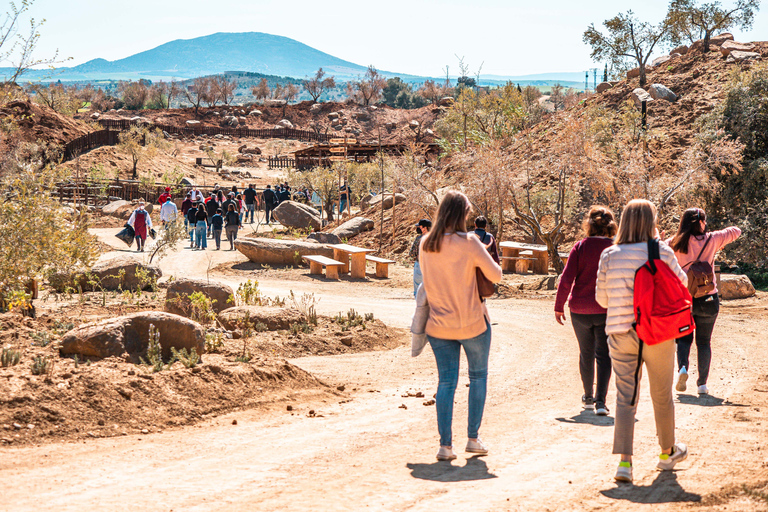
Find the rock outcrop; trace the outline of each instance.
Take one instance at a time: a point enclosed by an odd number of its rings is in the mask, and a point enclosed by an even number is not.
[[[126,358],[138,363],[138,356],[146,351],[149,339],[149,328],[152,324],[158,330],[164,358],[171,357],[171,348],[190,350],[195,349],[199,355],[205,352],[205,334],[201,325],[181,316],[160,312],[151,311],[135,313],[94,323],[85,324],[66,333],[62,338],[60,351],[62,355],[76,354],[86,357],[104,358],[112,356]]]
[[[227,309],[218,315],[219,320],[224,327],[229,330],[254,328],[259,324],[263,324],[269,331],[280,330],[285,330],[289,329],[291,324],[299,323],[304,319],[298,311],[284,308],[249,305],[247,306],[239,306]]]
[[[349,239],[362,232],[372,230],[374,227],[374,221],[371,220],[364,217],[356,217],[347,221],[336,228],[331,233],[341,239]]]
[[[756,291],[750,280],[746,275],[726,274],[721,274],[717,284],[719,292],[723,300],[730,300],[747,298],[755,295]]]
[[[305,229],[309,227],[315,230],[319,230],[322,226],[322,222],[316,209],[310,206],[294,201],[282,201],[277,208],[272,211],[274,218],[284,226],[300,229]]]
[[[724,42],[720,48],[721,54],[726,57],[729,56],[732,51],[750,52],[754,52],[755,48],[755,45],[751,43],[741,43],[729,40]]]
[[[166,312],[189,317],[191,310],[189,296],[194,293],[199,292],[211,299],[213,312],[218,313],[233,306],[229,299],[235,295],[233,289],[228,285],[222,283],[182,278],[174,280],[168,284],[166,296],[165,309]]]
[[[643,100],[647,103],[653,101],[652,96],[642,88],[635,88],[631,94],[631,98],[632,98],[637,108],[641,108]]]
[[[650,96],[655,100],[665,100],[670,102],[674,102],[677,100],[677,96],[672,90],[661,84],[652,84],[649,89]]]
[[[326,244],[340,244],[341,242],[340,237],[332,233],[324,232],[317,232],[310,234],[307,238],[310,240],[314,240],[319,243]]]
[[[59,292],[63,292],[67,288],[78,289],[79,287],[86,291],[101,290],[137,290],[140,286],[144,289],[149,288],[163,275],[159,267],[144,264],[138,259],[132,256],[125,255],[98,261],[89,271],[81,271],[70,274],[57,274],[50,276],[49,282],[53,288]]]
[[[275,265],[293,265],[301,262],[301,257],[305,255],[320,255],[333,258],[333,250],[329,245],[319,243],[294,240],[285,240],[262,238],[238,238],[235,242],[235,248],[255,263]]]

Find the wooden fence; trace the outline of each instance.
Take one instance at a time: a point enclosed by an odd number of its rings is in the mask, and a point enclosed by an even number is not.
[[[118,136],[119,132],[103,129],[77,138],[65,144],[63,157],[66,162],[86,152],[101,146],[110,145],[116,145],[119,141]]]
[[[295,168],[296,164],[296,160],[294,158],[286,157],[268,157],[268,169]]]

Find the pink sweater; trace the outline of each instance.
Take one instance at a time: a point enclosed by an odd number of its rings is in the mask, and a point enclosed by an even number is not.
[[[419,256],[420,265],[423,276],[423,283],[427,296],[430,312],[426,327],[426,335],[438,338],[457,340],[473,338],[486,331],[485,319],[489,319],[485,303],[481,301],[478,294],[475,269],[479,267],[485,276],[494,283],[500,282],[502,277],[501,267],[494,261],[475,235],[464,233],[453,233],[444,235],[440,251],[436,253],[423,251],[424,240],[428,237],[422,238]]]
[[[714,269],[714,262],[715,254],[725,246],[738,238],[741,234],[740,228],[736,227],[729,227],[722,230],[711,232],[703,236],[690,236],[689,241],[688,253],[675,252],[675,255],[683,271],[687,272],[691,266],[687,264],[694,262],[704,246],[707,237],[711,237],[711,240],[702,254],[700,260],[709,262]],[[666,241],[671,247],[672,237]],[[717,286],[712,294],[718,293]],[[716,280],[713,278],[716,287],[717,285]]]

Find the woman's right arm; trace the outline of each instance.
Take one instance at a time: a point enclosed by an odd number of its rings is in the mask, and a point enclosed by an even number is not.
[[[741,234],[741,229],[735,226],[733,226],[724,229],[712,232],[711,235],[715,244],[716,248],[715,253],[721,249],[726,245],[736,240]]]
[[[565,303],[572,289],[572,286],[576,276],[578,267],[578,245],[574,245],[570,252],[565,268],[560,278],[555,304],[555,312],[563,313]]]

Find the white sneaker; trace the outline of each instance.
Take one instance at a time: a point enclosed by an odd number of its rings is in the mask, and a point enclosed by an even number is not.
[[[686,445],[682,443],[674,443],[671,455],[663,454],[660,455],[658,465],[657,463],[657,468],[661,470],[672,470],[677,463],[686,459],[688,455],[688,450]]]
[[[709,391],[707,386],[705,385],[701,385],[699,386],[698,387],[698,394],[702,395],[703,394],[709,394]]]
[[[678,374],[678,379],[675,388],[678,392],[682,392],[686,391],[687,387],[686,382],[687,384],[688,374],[685,367],[682,367]]]
[[[484,455],[488,453],[488,449],[486,445],[478,438],[478,439],[474,441],[472,440],[468,440],[465,451],[471,453],[481,454]]]
[[[436,456],[437,460],[442,461],[447,461],[456,459],[457,457],[452,447],[447,447],[441,446]]]
[[[630,462],[620,462],[615,475],[614,480],[622,482],[632,482],[633,478],[632,473],[632,466]]]

